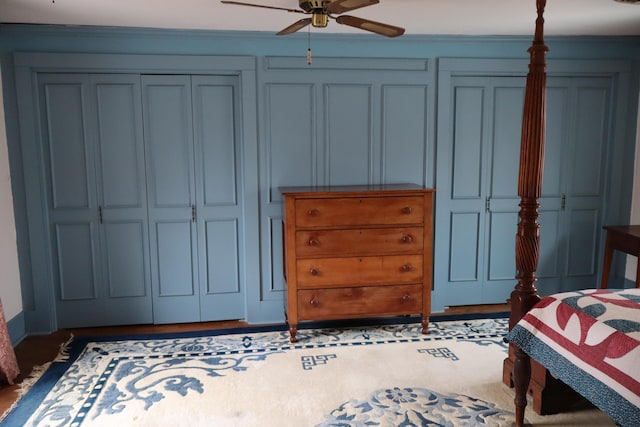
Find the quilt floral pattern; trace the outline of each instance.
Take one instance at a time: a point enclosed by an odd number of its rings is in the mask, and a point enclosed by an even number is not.
[[[529,311],[507,336],[507,340],[517,345],[548,369],[553,374],[584,396],[623,426],[640,426],[640,370],[638,366],[640,359],[640,289],[609,290],[603,289],[591,289],[582,291],[561,293],[545,297]]]

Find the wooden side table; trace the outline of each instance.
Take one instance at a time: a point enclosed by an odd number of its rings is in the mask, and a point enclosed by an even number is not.
[[[601,282],[601,288],[605,289],[608,287],[608,283],[613,255],[613,251],[617,250],[640,258],[640,225],[630,225],[628,226],[604,226],[603,228],[607,231],[606,238],[603,267]],[[640,288],[640,262],[636,272],[636,288]]]

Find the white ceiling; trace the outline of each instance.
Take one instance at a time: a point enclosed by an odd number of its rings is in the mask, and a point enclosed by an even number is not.
[[[302,15],[282,11],[221,4],[218,0],[0,0],[0,23],[31,23],[77,25],[89,25],[216,30],[242,30],[276,32],[301,18]],[[535,0],[381,0],[380,4],[352,11],[351,15],[405,27],[407,34],[455,35],[532,35],[535,18]],[[640,2],[635,4],[621,3],[610,0],[547,0],[545,31],[546,35],[640,35]],[[246,2],[288,8],[298,8],[298,0],[240,0]],[[331,21],[328,28],[312,30],[339,33],[360,31]]]

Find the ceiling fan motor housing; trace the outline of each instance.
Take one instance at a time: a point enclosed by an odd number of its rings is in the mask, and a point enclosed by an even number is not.
[[[307,12],[324,12],[325,8],[331,1],[329,0],[299,0],[299,7]]]

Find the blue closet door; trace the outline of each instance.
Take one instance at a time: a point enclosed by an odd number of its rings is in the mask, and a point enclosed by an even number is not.
[[[151,257],[151,271],[153,294],[153,314],[155,323],[195,322],[200,320],[199,294],[197,271],[198,260],[197,255],[194,159],[192,115],[191,84],[189,76],[166,76],[142,75],[147,185]]]
[[[441,130],[438,153],[438,185],[436,218],[435,273],[435,292],[436,306],[502,303],[506,301],[516,282],[514,249],[520,200],[517,194],[518,163],[512,160],[519,158],[524,78],[459,76],[451,78],[451,92],[447,99],[441,94]],[[611,134],[610,112],[613,80],[608,77],[550,77],[548,81],[547,104],[547,123],[543,188],[539,211],[541,243],[537,285],[541,294],[546,294],[597,286],[602,215],[605,181],[603,173]]]
[[[544,295],[559,292],[562,288],[564,266],[566,257],[564,255],[567,249],[565,216],[563,211],[564,175],[563,171],[566,167],[567,160],[566,156],[572,154],[568,148],[570,137],[567,124],[571,122],[570,99],[570,92],[565,79],[553,78],[548,78],[547,85],[547,104],[545,154],[542,196],[539,200],[540,246],[540,255],[538,268],[536,272],[538,279],[536,285],[540,293]]]
[[[517,183],[519,153],[525,79],[517,77],[453,77],[451,93],[441,95],[449,98],[450,110],[441,112],[447,119],[441,123],[451,129],[438,148],[437,205],[435,239],[435,289],[438,294],[438,303],[445,306],[476,304],[504,303],[513,289],[516,274],[514,252],[518,208]]]
[[[245,317],[245,274],[244,195],[242,181],[242,152],[239,135],[239,99],[237,76],[172,76],[146,75],[142,77],[144,113],[149,213],[154,323],[170,323],[237,319]]]
[[[485,245],[486,260],[482,298],[485,303],[504,303],[514,286],[514,278],[516,274],[515,263],[515,233],[517,227],[520,198],[517,190],[519,162],[520,146],[525,89],[522,84],[523,80],[518,78],[511,78],[505,81],[501,79],[492,82],[492,119],[490,123],[489,177],[485,209],[489,216],[485,225],[487,238]]]
[[[104,310],[101,300],[98,231],[98,204],[96,197],[94,146],[91,142],[91,132],[88,127],[87,93],[89,89],[88,75],[70,75],[40,74],[38,79],[41,132],[48,182],[48,212],[50,221],[57,320],[59,327],[80,326],[85,321],[89,324],[99,323],[104,316]]]
[[[200,321],[239,319],[245,317],[245,283],[246,261],[244,255],[247,244],[244,228],[244,198],[242,175],[242,146],[240,137],[238,80],[236,76],[192,76],[193,121],[195,150],[195,176],[198,259],[198,277],[200,301]]]
[[[139,75],[124,75],[90,75],[90,105],[95,107],[94,116],[94,140],[96,144],[96,164],[100,231],[102,284],[106,299],[104,325],[152,323],[152,307],[149,256],[147,211],[140,79]]]
[[[556,176],[560,179],[550,181],[551,186],[557,180],[557,188],[550,188],[545,185],[541,204],[543,208],[541,227],[543,234],[541,239],[540,286],[543,291],[558,292],[598,286],[600,264],[599,260],[601,229],[603,218],[603,203],[605,188],[605,166],[611,139],[611,104],[613,80],[608,77],[556,78],[549,79],[549,105],[556,117],[548,114],[547,146],[552,148],[545,153],[545,176]],[[561,280],[548,280],[554,272]]]
[[[586,78],[573,80],[569,86],[572,97],[571,111],[575,118],[569,131],[572,136],[571,152],[567,157],[571,160],[567,163],[565,191],[565,201],[567,240],[566,265],[564,273],[565,279],[561,290],[570,290],[588,287],[596,287],[599,282],[599,243],[602,232],[601,228],[603,219],[602,202],[605,189],[605,166],[611,139],[611,121],[612,87],[613,83],[611,78]]]
[[[94,76],[79,74],[42,74],[38,76],[43,145],[46,161],[45,168],[48,181],[48,200],[54,270],[54,281],[58,327],[78,327],[151,322],[151,302],[146,231],[146,203],[144,194],[143,161],[139,80],[137,76]]]

